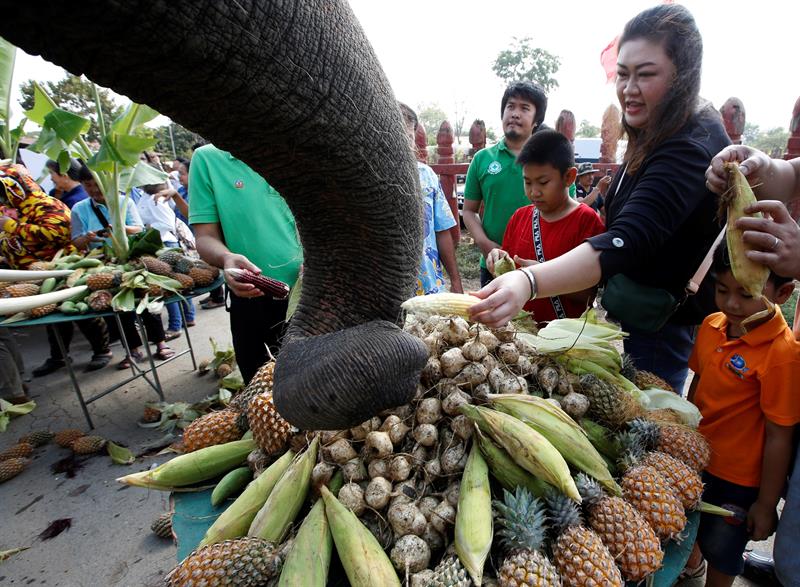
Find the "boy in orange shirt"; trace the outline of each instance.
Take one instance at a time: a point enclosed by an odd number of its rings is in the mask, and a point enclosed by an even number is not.
[[[763,302],[749,295],[733,277],[727,247],[724,241],[714,253],[712,273],[716,279],[715,300],[721,311],[707,317],[700,328],[689,365],[695,373],[689,392],[689,399],[695,403],[703,417],[698,429],[710,443],[712,456],[704,475],[705,488],[703,500],[736,512],[732,519],[703,514],[698,535],[698,545],[708,564],[706,586],[730,586],[743,569],[743,553],[748,540],[764,540],[774,532],[777,524],[776,507],[785,485],[793,448],[793,428],[800,420],[800,398],[796,390],[800,377],[800,349],[779,308],[773,315],[742,327],[742,321],[765,308]],[[771,273],[763,294],[777,305],[786,302],[794,288],[793,280]],[[687,569],[700,566],[689,561]]]

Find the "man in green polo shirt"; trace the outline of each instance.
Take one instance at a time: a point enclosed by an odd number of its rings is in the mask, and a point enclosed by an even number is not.
[[[263,274],[293,286],[298,277],[303,258],[293,216],[283,198],[259,175],[243,162],[210,144],[195,150],[190,167],[189,220],[195,231],[198,252],[204,260],[220,268],[240,268]],[[268,359],[267,347],[276,355],[283,332],[288,301],[271,299],[254,286],[230,280],[226,275],[226,283],[230,296],[230,320],[234,351],[244,380],[246,384]]]
[[[474,156],[467,173],[464,195],[463,218],[465,225],[483,254],[480,262],[481,272],[481,287],[485,286],[492,278],[485,265],[485,257],[494,248],[500,248],[507,223],[514,212],[519,208],[530,204],[524,190],[522,168],[516,164],[516,158],[523,145],[544,119],[547,105],[547,98],[542,88],[530,82],[515,82],[507,87],[501,101],[501,110],[504,138],[494,146],[483,149]],[[482,218],[479,212],[482,203],[484,208]]]

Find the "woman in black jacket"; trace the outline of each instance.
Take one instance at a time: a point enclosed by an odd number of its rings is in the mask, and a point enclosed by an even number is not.
[[[619,41],[616,88],[628,141],[624,164],[613,180],[606,200],[607,232],[591,239],[557,259],[504,274],[477,293],[483,300],[471,309],[472,318],[494,327],[507,323],[531,297],[553,296],[582,290],[605,282],[608,307],[616,308],[613,313],[630,335],[624,345],[638,368],[655,372],[681,393],[688,370],[688,358],[692,348],[694,328],[713,308],[713,294],[708,287],[687,301],[684,289],[721,230],[716,218],[716,196],[706,188],[704,173],[712,157],[729,142],[717,112],[702,104],[699,95],[703,41],[691,14],[681,5],[660,5],[642,12],[627,23]]]

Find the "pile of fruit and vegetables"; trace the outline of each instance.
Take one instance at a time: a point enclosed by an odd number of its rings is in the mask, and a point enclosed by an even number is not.
[[[117,264],[94,251],[81,255],[58,255],[51,261],[36,261],[25,270],[0,270],[0,316],[12,316],[16,319],[38,318],[56,312],[67,314],[81,314],[93,311],[142,311],[170,296],[213,284],[219,275],[219,270],[202,261],[184,256],[181,252],[173,249],[165,249],[158,255],[142,255],[123,264]]]
[[[701,472],[710,457],[707,443],[690,424],[697,421],[694,408],[671,392],[667,409],[649,405],[651,389],[670,390],[667,384],[651,374],[637,371],[614,345],[624,336],[617,326],[598,320],[591,310],[581,319],[554,320],[534,336],[510,326],[492,330],[455,315],[430,315],[437,299],[431,299],[406,317],[405,330],[421,338],[431,351],[413,402],[382,413],[349,430],[311,432],[294,430],[274,409],[271,392],[274,362],[266,363],[247,387],[234,396],[227,408],[198,418],[183,431],[183,454],[157,467],[118,479],[125,484],[165,491],[213,485],[212,504],[224,509],[196,549],[167,576],[168,585],[327,585],[334,551],[351,585],[616,585],[645,579],[661,567],[666,543],[681,537],[690,509],[715,510],[701,501]],[[154,531],[170,537],[169,515],[154,522]]]

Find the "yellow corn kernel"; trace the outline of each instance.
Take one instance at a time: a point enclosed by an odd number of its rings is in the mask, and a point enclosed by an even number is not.
[[[423,317],[438,315],[444,316],[455,315],[468,319],[469,315],[468,310],[481,300],[475,296],[467,294],[447,293],[448,292],[413,297],[402,303],[401,307],[407,312]]]
[[[491,548],[493,537],[491,494],[488,467],[482,456],[477,443],[473,443],[461,480],[454,532],[454,546],[460,560],[476,585],[481,585],[484,565]]]

